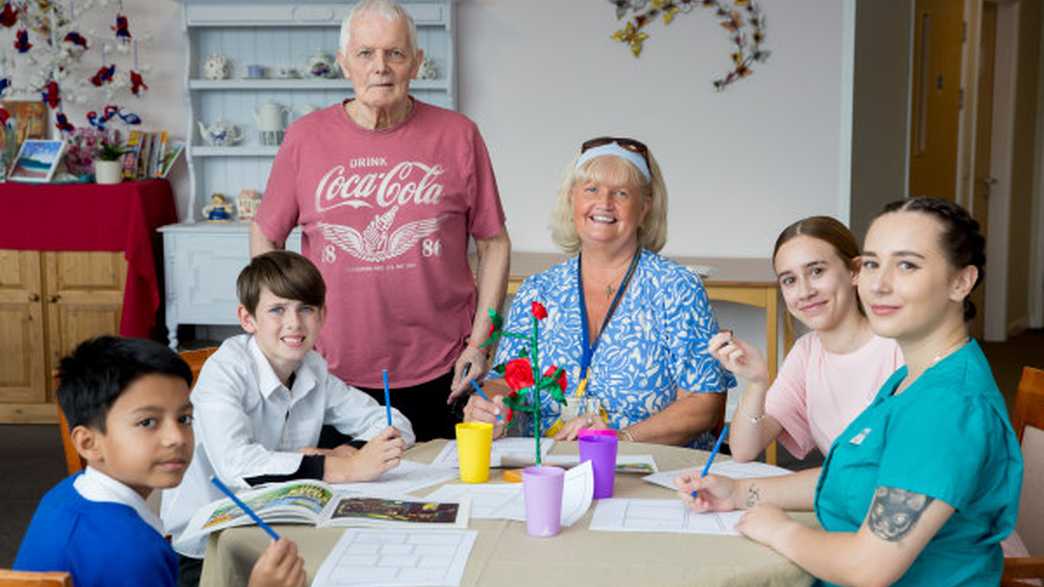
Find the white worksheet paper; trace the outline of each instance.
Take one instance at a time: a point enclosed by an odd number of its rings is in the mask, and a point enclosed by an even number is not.
[[[519,437],[513,437],[494,440],[491,448],[490,467],[501,467],[504,457],[521,462],[533,462],[535,457],[535,448],[533,438]],[[459,466],[456,441],[450,440],[431,464],[437,466],[447,466],[455,468]],[[540,444],[542,460],[556,442],[552,439],[541,439]]]
[[[456,478],[459,473],[455,467],[428,465],[403,459],[397,467],[386,472],[374,481],[342,484],[332,484],[336,491],[358,493],[370,496],[400,496]]]
[[[432,530],[358,529],[353,528],[345,531],[321,566],[312,583],[312,587],[372,587],[443,586],[454,587],[459,586],[471,551],[478,533],[471,530]]]
[[[709,474],[713,474],[727,476],[735,479],[758,478],[788,475],[792,473],[790,470],[759,462],[752,462],[740,463],[732,461],[712,464]],[[702,467],[694,467],[692,468],[681,469],[660,472],[642,477],[644,481],[671,489],[676,491],[675,479],[683,474],[702,473]]]
[[[699,513],[694,512],[678,499],[669,499],[665,500],[612,498],[599,500],[596,506],[589,529],[595,531],[681,533],[723,535],[736,535],[735,525],[743,515],[743,511]]]
[[[513,484],[454,484],[442,486],[424,498],[434,501],[447,501],[470,500],[470,517],[476,519],[502,519],[525,521],[525,510],[522,483]],[[565,472],[564,480],[561,519],[562,526],[570,527],[586,514],[593,500],[594,483],[592,466],[589,461]]]

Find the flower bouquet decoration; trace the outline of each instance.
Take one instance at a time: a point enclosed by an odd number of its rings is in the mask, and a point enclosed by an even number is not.
[[[492,323],[489,336],[481,346],[485,347],[493,345],[502,337],[517,339],[527,341],[529,346],[523,348],[521,356],[506,363],[494,366],[491,370],[503,376],[512,391],[504,397],[504,403],[511,410],[506,416],[506,421],[510,422],[513,411],[519,411],[529,414],[533,422],[533,436],[535,441],[536,465],[541,465],[540,441],[541,437],[541,393],[548,393],[554,401],[562,405],[566,403],[564,392],[567,386],[567,379],[564,369],[552,365],[542,372],[540,368],[538,346],[539,323],[548,316],[546,308],[539,301],[533,301],[531,305],[531,327],[529,333],[508,332],[503,329],[503,319],[491,308],[489,314]]]

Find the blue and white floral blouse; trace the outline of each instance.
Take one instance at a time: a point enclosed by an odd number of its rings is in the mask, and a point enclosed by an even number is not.
[[[638,423],[664,409],[676,399],[678,389],[699,392],[724,393],[736,384],[735,378],[707,353],[707,341],[719,330],[704,288],[696,275],[676,263],[644,249],[633,277],[616,311],[604,331],[591,361],[586,396],[599,399],[608,414],[610,427],[619,429]],[[578,257],[574,258],[526,279],[515,296],[505,326],[507,331],[529,333],[532,301],[540,301],[546,308],[549,316],[540,323],[539,357],[542,370],[553,364],[566,370],[568,382],[567,397],[574,393],[579,382],[582,351],[582,332],[577,273]],[[501,339],[494,364],[501,364],[519,356],[527,342],[506,337]],[[544,393],[541,425],[544,431],[559,418],[560,406]],[[695,438],[692,447],[709,448],[715,439],[710,432],[704,432]]]

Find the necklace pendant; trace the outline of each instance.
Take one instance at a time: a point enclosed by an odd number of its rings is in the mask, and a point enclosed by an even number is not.
[[[615,292],[615,288],[610,284],[606,286],[606,296],[607,298],[611,298]]]

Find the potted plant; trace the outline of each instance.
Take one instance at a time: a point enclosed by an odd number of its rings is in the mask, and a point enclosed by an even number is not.
[[[95,181],[99,184],[119,184],[122,180],[122,156],[131,150],[120,142],[118,133],[111,136],[105,136],[98,142],[94,161]]]

